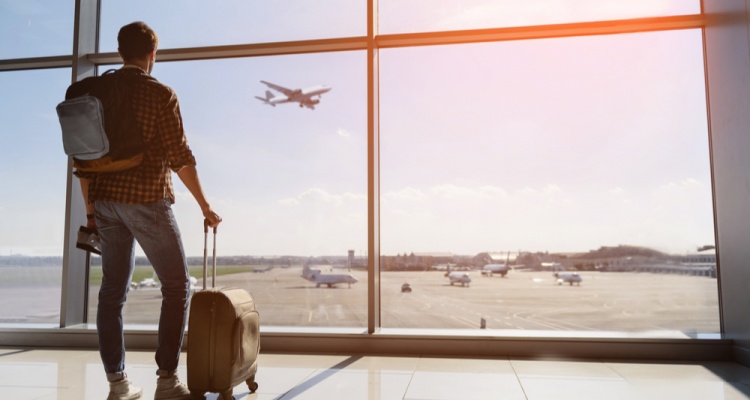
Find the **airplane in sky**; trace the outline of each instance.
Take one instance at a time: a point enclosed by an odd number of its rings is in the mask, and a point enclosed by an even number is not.
[[[274,107],[278,104],[289,103],[294,102],[299,103],[299,108],[306,107],[312,110],[320,101],[321,95],[331,90],[332,88],[324,85],[320,85],[302,89],[290,89],[262,80],[260,82],[266,85],[271,89],[275,90],[283,94],[281,95],[274,95],[270,90],[266,90],[265,97],[254,96],[265,103]]]
[[[320,270],[316,269],[311,269],[306,262],[303,268],[302,278],[307,280],[316,284],[316,288],[322,285],[326,285],[329,289],[336,285],[346,283],[350,289],[351,288],[351,284],[359,282],[352,274],[322,274]]]
[[[571,286],[575,283],[579,286],[583,279],[578,273],[574,272],[555,272],[553,276],[557,279],[556,282],[560,285],[567,283]]]
[[[450,266],[448,268],[444,276],[449,278],[451,287],[452,286],[457,283],[459,283],[463,286],[469,286],[471,279],[467,272],[463,272],[455,271],[451,271]]]

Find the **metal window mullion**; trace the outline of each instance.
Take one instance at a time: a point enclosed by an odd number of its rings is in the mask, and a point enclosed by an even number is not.
[[[380,212],[379,201],[380,197],[379,176],[379,109],[379,50],[376,43],[377,31],[377,0],[368,0],[367,51],[367,75],[368,139],[368,325],[367,330],[369,334],[375,333],[381,326],[380,244]]]
[[[87,296],[88,280],[87,269],[83,267],[86,263],[86,253],[76,248],[76,242],[78,227],[86,223],[86,212],[78,179],[73,176],[72,160],[69,158],[67,166],[65,224],[60,312],[60,327],[62,328],[87,322]],[[73,52],[72,61],[72,83],[95,74],[96,66],[88,60],[87,55],[97,51],[99,0],[76,0],[74,22]]]

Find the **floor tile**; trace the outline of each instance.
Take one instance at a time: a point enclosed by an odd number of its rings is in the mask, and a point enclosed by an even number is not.
[[[484,400],[488,399],[499,400],[519,400],[526,399],[520,384],[516,376],[512,374],[504,374],[477,372],[432,372],[418,371],[414,373],[404,399],[409,400]]]
[[[600,400],[604,399],[611,400],[642,400],[634,387],[624,380],[588,379],[578,377],[574,379],[562,378],[519,378],[527,400]]]
[[[550,361],[542,360],[520,360],[512,359],[510,362],[515,372],[519,378],[538,378],[569,379],[584,379],[591,380],[595,379],[616,380],[624,380],[618,373],[607,365],[597,361],[562,361],[554,360]]]
[[[401,374],[383,373],[375,371],[361,371],[349,372],[341,370],[330,369],[319,371],[283,395],[279,400],[311,400],[315,399],[338,400],[368,400],[372,399],[387,400],[402,400],[409,383],[411,376],[407,374]]]
[[[438,372],[457,372],[457,371],[469,373],[490,373],[515,374],[510,361],[506,359],[464,358],[445,358],[421,357],[417,366],[417,371]]]
[[[630,381],[639,379],[644,380],[668,380],[691,381],[699,380],[714,381],[720,381],[723,379],[710,369],[699,363],[673,362],[607,362],[606,365],[625,379]]]

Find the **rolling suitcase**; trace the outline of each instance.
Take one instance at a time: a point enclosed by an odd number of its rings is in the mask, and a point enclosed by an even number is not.
[[[213,264],[212,287],[206,289],[207,273],[207,257],[208,228],[207,220],[204,224],[204,263],[203,290],[192,294],[189,316],[187,346],[187,373],[188,387],[195,399],[203,399],[206,392],[218,392],[221,400],[231,400],[234,386],[246,382],[251,393],[258,389],[255,377],[257,370],[257,357],[259,349],[259,316],[252,297],[247,291],[239,288],[215,288],[216,262],[216,228],[213,228]]]

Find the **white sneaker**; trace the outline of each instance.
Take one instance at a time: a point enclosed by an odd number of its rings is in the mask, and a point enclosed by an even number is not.
[[[109,383],[110,387],[110,391],[107,400],[133,400],[140,399],[142,394],[142,389],[139,387],[133,386],[125,375],[122,379],[115,381]]]
[[[154,396],[154,400],[192,400],[193,398],[189,390],[185,384],[180,382],[176,373],[171,376],[157,379],[157,387]]]

